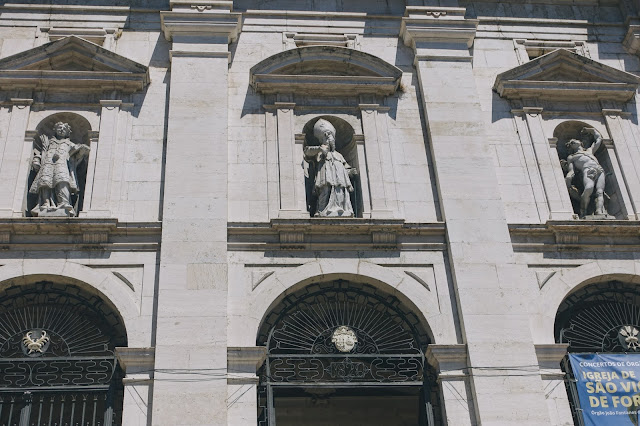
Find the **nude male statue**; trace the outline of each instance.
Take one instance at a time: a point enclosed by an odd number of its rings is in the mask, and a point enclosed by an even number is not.
[[[572,139],[565,144],[569,153],[567,160],[567,164],[568,170],[565,176],[565,181],[569,191],[575,190],[572,186],[572,181],[578,172],[582,174],[583,191],[580,195],[580,217],[584,218],[592,196],[593,194],[595,198],[595,215],[607,215],[604,205],[605,173],[594,154],[600,147],[602,143],[602,136],[596,129],[584,127],[581,131],[581,140]],[[591,134],[594,139],[593,144],[587,148],[584,147],[584,143]]]

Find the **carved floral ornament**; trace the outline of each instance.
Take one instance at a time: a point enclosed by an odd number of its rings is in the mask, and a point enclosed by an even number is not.
[[[636,327],[628,325],[622,327],[619,331],[619,336],[620,342],[627,350],[636,351],[640,350],[640,339],[637,337],[640,332]]]

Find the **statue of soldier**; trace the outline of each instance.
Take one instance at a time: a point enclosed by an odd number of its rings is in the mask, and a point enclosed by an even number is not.
[[[59,122],[54,125],[54,135],[51,139],[44,135],[39,136],[43,147],[40,151],[35,148],[32,163],[32,169],[37,172],[36,176],[28,192],[38,195],[37,205],[31,211],[32,216],[73,216],[77,213],[71,203],[71,196],[80,190],[76,172],[77,165],[87,157],[90,149],[87,145],[74,143],[69,138],[72,129],[68,123]]]
[[[584,218],[587,212],[587,208],[593,196],[595,199],[595,215],[607,215],[604,205],[605,173],[597,158],[593,155],[600,147],[602,143],[602,136],[596,129],[584,127],[581,131],[581,140],[576,139],[572,139],[565,144],[569,154],[566,161],[566,169],[565,181],[570,193],[578,191],[572,184],[572,180],[577,174],[581,174],[583,190],[579,196],[580,200],[580,217]],[[588,140],[586,139],[592,136],[594,141],[588,148],[584,148]]]

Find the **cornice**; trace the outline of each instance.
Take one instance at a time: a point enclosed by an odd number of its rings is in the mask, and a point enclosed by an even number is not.
[[[442,251],[446,247],[444,223],[407,223],[403,220],[388,219],[334,218],[309,218],[307,219],[274,219],[269,222],[255,222],[229,223],[227,228],[228,240],[228,250],[233,251],[296,250],[339,250],[343,251],[366,250],[405,250]]]
[[[121,251],[131,250],[138,251],[155,251],[159,249],[162,227],[161,222],[121,222],[113,218],[33,218],[8,218],[0,219],[0,250],[98,250]]]
[[[640,251],[640,222],[628,220],[570,220],[566,221],[549,221],[544,224],[510,224],[509,229],[514,250],[521,252],[581,251],[628,252]]]

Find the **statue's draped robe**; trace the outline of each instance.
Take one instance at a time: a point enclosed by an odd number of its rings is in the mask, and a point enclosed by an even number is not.
[[[354,215],[349,192],[353,190],[349,175],[349,170],[351,168],[342,155],[337,151],[329,151],[325,154],[318,145],[305,148],[305,160],[310,161],[315,161],[317,165],[314,187],[314,193],[318,198],[316,216],[338,216],[351,217]]]

